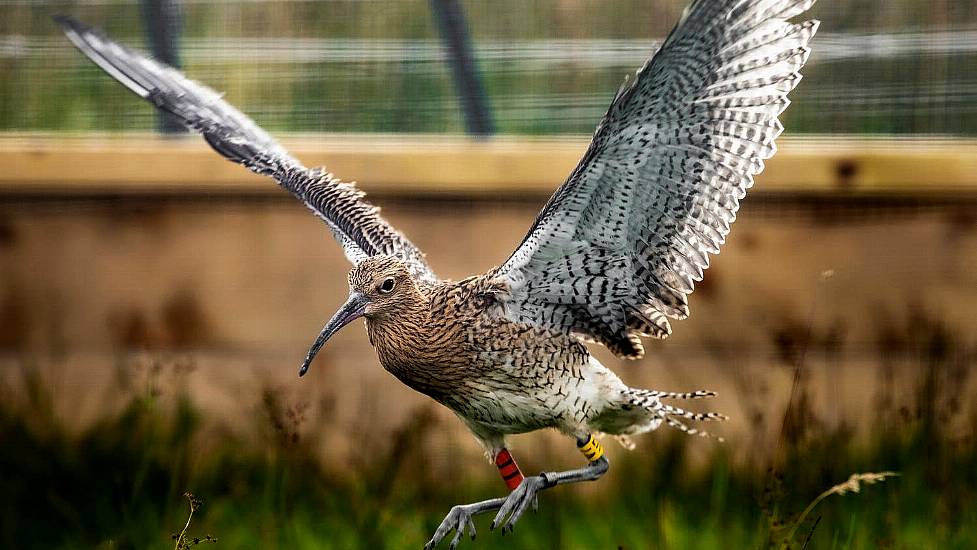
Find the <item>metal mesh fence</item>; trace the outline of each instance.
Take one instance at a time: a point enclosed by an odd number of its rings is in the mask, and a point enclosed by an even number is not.
[[[182,31],[178,45],[184,71],[226,94],[231,101],[272,131],[462,133],[466,125],[428,0],[337,0],[325,1],[252,0],[192,1],[182,2]],[[839,0],[819,2],[812,14],[823,21],[803,83],[795,93],[784,123],[791,133],[845,133],[977,135],[977,4],[970,0],[889,0]],[[505,0],[496,2],[462,2],[493,121],[499,132],[509,134],[589,134],[624,78],[644,62],[678,18],[686,0]],[[62,1],[0,0],[0,130],[63,130],[86,131],[151,130],[156,124],[153,110],[123,90],[74,51],[49,17],[66,12],[102,29],[125,44],[146,49],[145,19],[139,2],[130,0]]]

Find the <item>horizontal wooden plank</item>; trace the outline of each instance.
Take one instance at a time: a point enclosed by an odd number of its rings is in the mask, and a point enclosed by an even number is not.
[[[309,166],[326,166],[341,178],[358,182],[368,192],[378,194],[492,196],[534,196],[550,194],[573,168],[587,146],[588,138],[499,138],[476,140],[463,137],[414,135],[369,135],[292,135],[282,140],[285,146]],[[142,134],[65,136],[10,134],[0,136],[0,193],[275,193],[268,181],[220,158],[200,139],[193,136],[168,138]],[[756,190],[761,193],[852,194],[977,194],[977,140],[953,139],[930,140],[826,136],[780,139],[780,150],[758,179]]]

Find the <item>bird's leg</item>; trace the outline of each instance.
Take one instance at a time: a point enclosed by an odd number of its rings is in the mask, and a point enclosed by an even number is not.
[[[557,472],[544,472],[538,475],[525,478],[503,502],[490,528],[502,527],[503,533],[507,530],[511,532],[516,521],[523,515],[527,508],[532,505],[535,510],[537,494],[541,491],[559,485],[584,481],[592,481],[601,477],[609,469],[609,463],[599,442],[589,433],[586,437],[578,439],[577,444],[579,450],[588,459],[589,463],[586,467],[573,470]]]
[[[524,477],[513,457],[506,448],[502,448],[495,456],[495,463],[503,480],[510,491],[515,490],[520,484],[523,481]]]
[[[453,507],[442,522],[431,539],[425,546],[426,550],[433,549],[451,530],[455,530],[455,534],[449,547],[454,549],[459,543],[467,528],[473,541],[477,535],[471,516],[497,510],[505,503],[506,498],[502,497],[464,505],[458,505]],[[506,448],[502,448],[495,454],[495,463],[503,480],[511,491],[516,489],[525,478],[512,456]]]
[[[589,433],[586,437],[578,439],[577,444],[579,450],[589,461],[588,466],[573,470],[557,472],[544,472],[536,476],[524,477],[509,452],[503,448],[496,455],[495,462],[503,479],[512,492],[506,497],[491,499],[466,505],[458,505],[452,508],[432,537],[425,546],[425,550],[432,550],[450,531],[455,530],[455,535],[450,544],[451,549],[456,548],[467,528],[472,539],[476,536],[472,516],[490,511],[499,510],[491,526],[492,530],[501,525],[503,532],[512,531],[514,523],[521,517],[529,506],[536,508],[537,494],[541,491],[558,485],[599,479],[608,469],[609,465],[601,444]]]

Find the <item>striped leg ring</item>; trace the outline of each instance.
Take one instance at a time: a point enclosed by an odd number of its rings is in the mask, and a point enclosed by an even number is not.
[[[593,434],[588,434],[588,439],[584,442],[578,440],[577,445],[580,451],[590,462],[594,462],[600,459],[604,455],[604,450],[601,444],[594,438]]]
[[[495,458],[495,462],[500,474],[510,491],[516,489],[522,481],[524,477],[514,459],[507,449],[504,448],[499,451]]]

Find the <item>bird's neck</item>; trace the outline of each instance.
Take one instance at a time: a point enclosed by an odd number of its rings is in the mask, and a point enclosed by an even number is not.
[[[376,349],[382,364],[389,369],[388,365],[394,366],[401,361],[413,362],[417,353],[425,348],[424,344],[427,340],[427,331],[430,324],[430,309],[423,298],[419,298],[402,303],[395,313],[368,318],[366,324],[370,342]]]
[[[439,335],[438,327],[442,327],[444,323],[436,322],[432,317],[432,311],[429,301],[423,297],[400,308],[395,315],[367,319],[366,325],[371,344],[375,347],[379,359],[383,367],[408,386],[414,389],[437,399],[441,391],[438,374],[444,361],[446,343]]]
[[[409,357],[418,348],[418,344],[424,341],[430,312],[419,309],[403,315],[378,317],[367,319],[366,324],[370,342],[377,350],[383,362],[385,354],[395,354],[399,357]]]

